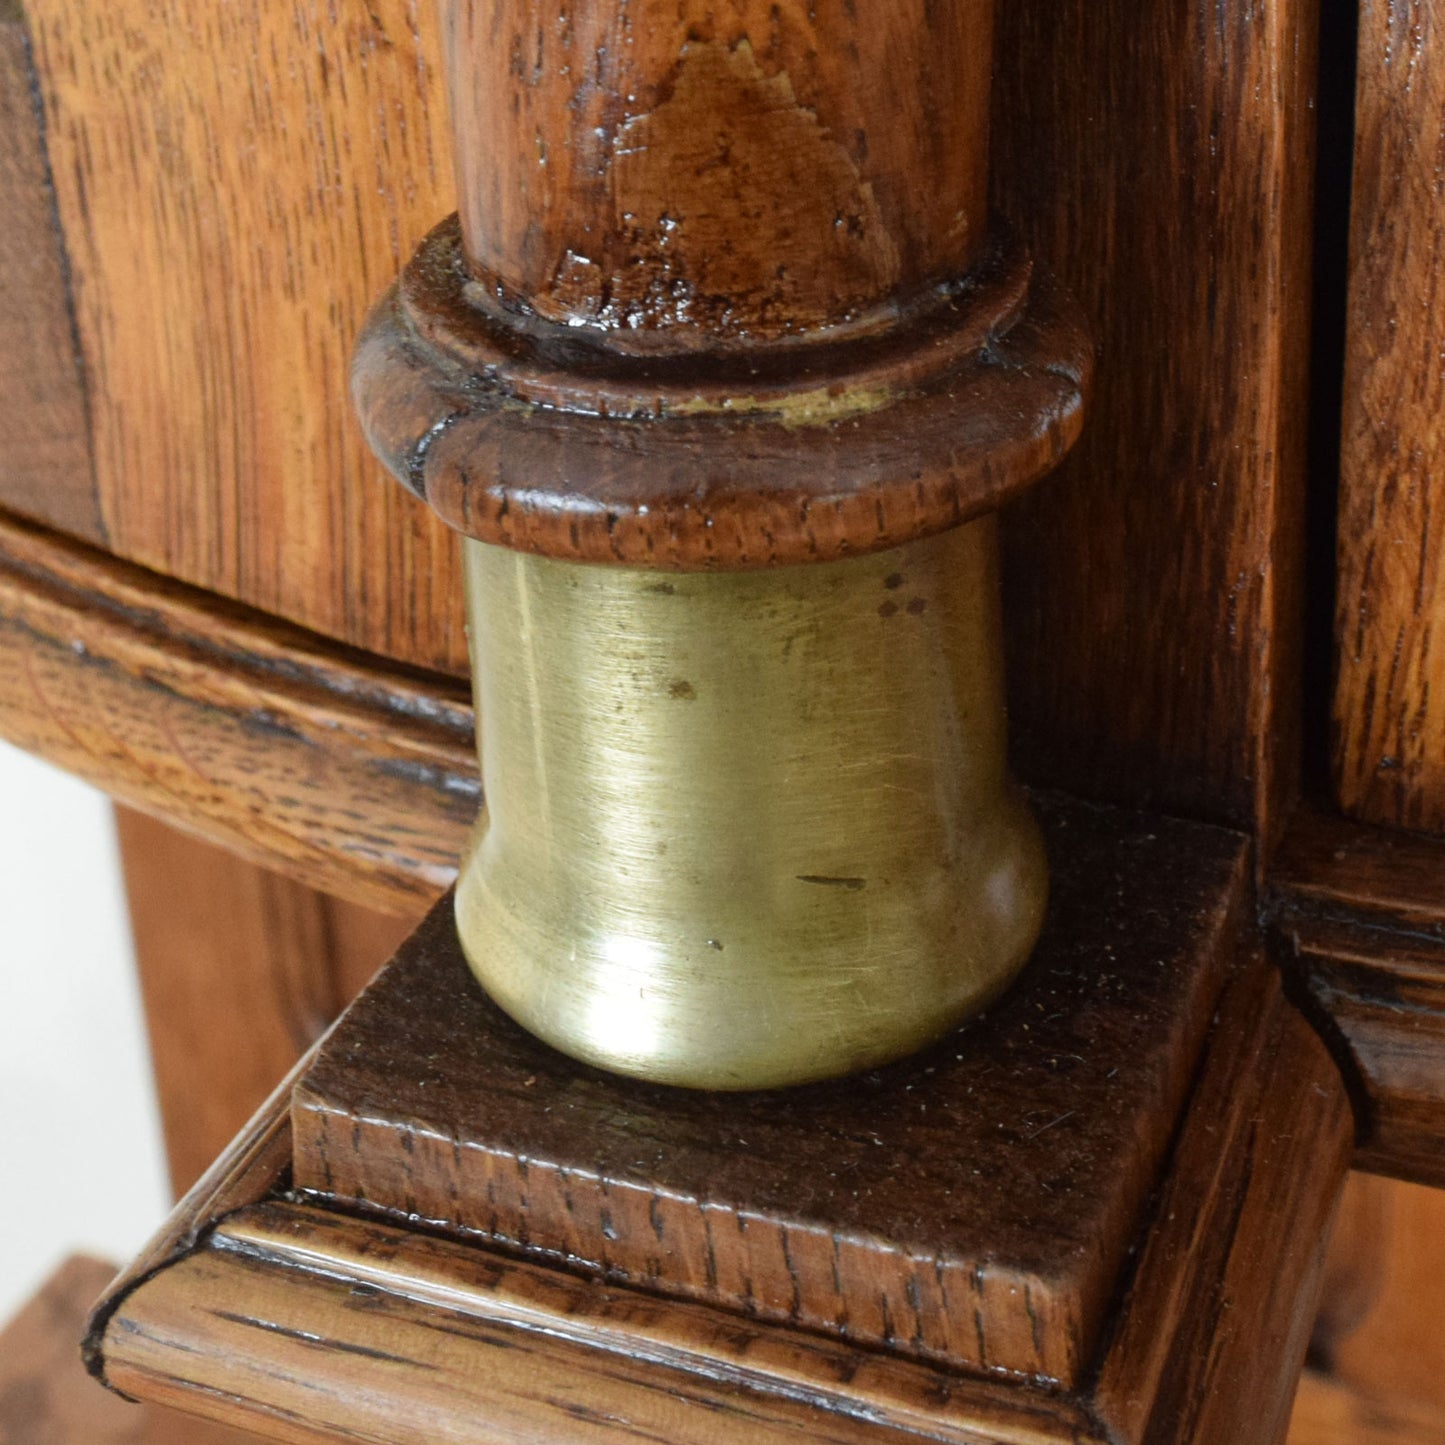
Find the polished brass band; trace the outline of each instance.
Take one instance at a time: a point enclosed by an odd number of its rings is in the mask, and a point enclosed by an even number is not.
[[[1024,963],[1041,921],[1047,878],[1036,826],[1007,773],[995,527],[990,515],[948,533],[862,558],[760,572],[671,574],[545,559],[467,540],[468,605],[486,807],[458,883],[457,916],[463,947],[481,983],[517,1021],[565,1052],[612,1070],[670,1084],[725,1089],[772,1087],[836,1076],[895,1059],[934,1039],[994,997]]]

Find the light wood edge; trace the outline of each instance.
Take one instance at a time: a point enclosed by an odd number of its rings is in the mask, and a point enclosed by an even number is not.
[[[413,913],[448,887],[480,798],[470,708],[463,681],[404,668],[150,572],[24,520],[0,516],[0,735],[136,808],[326,892],[385,911]]]

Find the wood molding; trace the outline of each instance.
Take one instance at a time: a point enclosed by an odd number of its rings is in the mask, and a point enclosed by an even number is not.
[[[667,1299],[475,1245],[275,1198],[287,1182],[287,1100],[280,1094],[232,1160],[198,1191],[96,1317],[91,1355],[113,1387],[287,1441],[493,1442],[564,1438],[581,1442],[664,1440],[671,1445],[759,1445],[804,1440],[869,1445],[924,1439],[962,1445],[1129,1445],[1188,1440],[1193,1445],[1274,1445],[1282,1436],[1314,1306],[1327,1223],[1343,1180],[1350,1142],[1349,1109],[1328,1054],[1281,994],[1277,973],[1254,959],[1229,987],[1181,1133],[1092,1391],[1048,1392],[1027,1381],[961,1372],[686,1301]]]
[[[388,663],[146,571],[32,524],[0,517],[0,736],[88,781],[121,801],[328,893],[393,913],[414,914],[448,887],[480,800],[470,709],[464,683]]]
[[[75,1347],[93,1303],[115,1276],[115,1267],[91,1258],[73,1257],[60,1266],[14,1319],[0,1327],[0,1441],[5,1445],[259,1445],[258,1438],[158,1407],[138,1407],[107,1393],[87,1377]]]
[[[1359,824],[1323,809],[1305,806],[1292,822],[1272,873],[1265,909],[1277,953],[1300,1001],[1333,1050],[1355,1097],[1361,1135],[1357,1163],[1362,1168],[1418,1182],[1445,1185],[1445,841]]]

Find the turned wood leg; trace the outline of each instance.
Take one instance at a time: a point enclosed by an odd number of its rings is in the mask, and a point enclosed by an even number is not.
[[[390,916],[326,895],[122,806],[115,813],[173,1188],[182,1194],[216,1157],[286,1072],[415,926],[415,918]]]

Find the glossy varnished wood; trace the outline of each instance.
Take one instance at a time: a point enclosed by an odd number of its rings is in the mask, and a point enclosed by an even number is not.
[[[77,322],[88,377],[100,509],[110,546],[121,556],[347,642],[426,666],[465,668],[459,581],[453,541],[409,496],[385,485],[345,407],[346,357],[365,312],[431,226],[455,206],[436,21],[424,0],[205,6],[148,0],[28,0],[60,219],[71,263]]]
[[[1355,823],[1323,809],[1303,808],[1291,825],[1274,872],[1267,906],[1278,953],[1298,995],[1334,1051],[1351,1084],[1360,1117],[1360,1167],[1434,1184],[1445,1184],[1445,844],[1430,838]]]
[[[1368,821],[1439,831],[1445,828],[1445,651],[1440,634],[1441,561],[1445,554],[1445,515],[1438,476],[1445,454],[1445,377],[1439,359],[1445,328],[1445,192],[1438,158],[1445,141],[1445,77],[1445,7],[1436,0],[1364,0],[1360,7],[1357,116],[1339,524],[1334,767],[1339,799],[1346,811]]]
[[[410,930],[413,922],[343,902],[123,807],[116,814],[134,944],[173,1185],[178,1195],[189,1189],[266,1098],[272,1088],[360,990]]]
[[[145,571],[15,519],[0,520],[0,735],[132,804],[312,886],[396,914],[414,913],[448,886],[476,809],[478,789],[470,707],[465,688],[449,679],[391,665]]]
[[[0,2],[0,253],[0,504],[75,534],[103,542],[104,531],[91,461],[84,383],[69,294],[66,260],[57,219],[25,16],[18,0]]]
[[[1043,808],[1055,883],[1051,917],[1028,974],[986,1017],[920,1059],[841,1085],[771,1095],[715,1096],[633,1085],[572,1062],[532,1040],[487,1003],[464,963],[445,901],[333,1035],[295,1094],[295,1185],[320,1200],[424,1220],[627,1282],[921,1357],[961,1362],[1006,1375],[1077,1383],[1089,1360],[1143,1201],[1154,1182],[1241,920],[1246,854],[1236,834],[1053,802]]]
[[[597,328],[623,348],[718,349],[804,335],[856,320],[972,269],[987,232],[987,143],[994,0],[901,0],[870,13],[838,0],[730,0],[726,4],[684,6],[672,0],[559,8],[545,25],[534,6],[514,0],[447,0],[442,9],[455,126],[463,227],[473,271],[492,302],[545,320]]]
[[[1089,423],[1073,458],[1005,517],[1008,640],[1014,750],[1023,775],[1090,795],[1150,803],[1259,830],[1267,843],[1283,823],[1297,770],[1304,458],[1310,292],[1311,168],[1317,7],[1303,0],[1222,9],[1211,0],[1140,4],[1135,0],[1066,0],[1062,3],[999,5],[993,168],[996,200],[1083,306],[1100,350],[1099,377]]]

